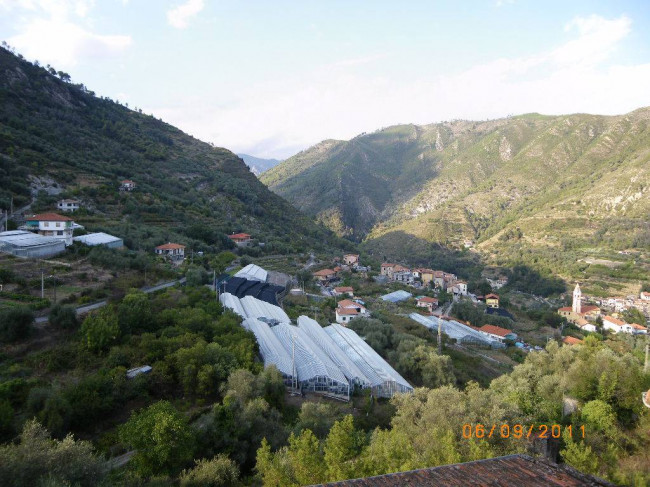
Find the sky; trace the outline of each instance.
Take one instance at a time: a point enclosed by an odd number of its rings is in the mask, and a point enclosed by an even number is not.
[[[444,1],[319,0],[0,0],[0,37],[28,59],[64,71],[96,93],[142,109],[200,139],[239,153],[283,159],[325,139],[344,139],[400,123],[424,124],[455,119],[486,120],[524,113],[563,114],[573,113],[622,114],[650,104],[650,1],[517,0]]]

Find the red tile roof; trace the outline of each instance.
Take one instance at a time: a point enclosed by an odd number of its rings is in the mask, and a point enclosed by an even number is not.
[[[349,487],[401,487],[405,486],[416,487],[449,487],[482,486],[517,487],[580,487],[584,486],[601,487],[612,487],[612,484],[596,477],[582,473],[565,464],[561,465],[539,458],[518,454],[481,460],[383,475],[323,484],[328,486]]]
[[[499,296],[496,294],[490,293],[492,294],[488,294],[484,297],[487,299],[499,299]]]
[[[336,287],[333,289],[337,292],[342,293],[349,292],[353,292],[353,288],[348,286],[344,286],[342,287]]]
[[[493,325],[485,325],[481,327],[480,326],[479,331],[499,336],[504,337],[509,334],[514,333],[510,330],[506,329]]]
[[[618,326],[622,326],[626,324],[625,322],[617,319],[610,316],[604,316],[603,319],[604,322],[606,320],[613,324]]]
[[[53,213],[46,213],[42,214],[38,214],[26,219],[28,221],[73,221],[71,218]]]
[[[418,302],[432,303],[436,304],[438,303],[438,299],[426,296],[418,298],[417,299]]]
[[[381,265],[382,269],[384,267],[395,267],[396,264],[388,263],[382,263]]]
[[[631,323],[630,326],[635,329],[640,330],[647,330],[647,327],[641,325],[636,323]]]
[[[322,276],[326,277],[326,276],[335,274],[335,271],[331,269],[323,269],[313,273],[314,276]]]
[[[244,233],[236,233],[238,234],[234,234],[228,235],[229,238],[234,239],[246,239],[251,238],[251,235]]]
[[[562,311],[566,312],[570,312],[572,311],[572,307],[562,307],[558,309],[558,312]]]
[[[355,315],[359,314],[359,311],[355,310],[357,309],[349,308],[339,308],[335,311],[340,315]]]
[[[341,300],[338,304],[339,307],[349,307],[364,308],[363,306],[356,302],[349,299],[343,299],[345,300]]]
[[[569,345],[574,345],[578,344],[583,343],[583,340],[578,339],[578,338],[567,336],[565,337],[564,337],[562,341],[566,344]]]
[[[168,243],[156,247],[157,250],[169,250],[184,249],[185,247],[184,245],[173,243]]]
[[[582,305],[581,308],[581,313],[590,313],[588,312],[599,310],[598,306],[592,305]]]

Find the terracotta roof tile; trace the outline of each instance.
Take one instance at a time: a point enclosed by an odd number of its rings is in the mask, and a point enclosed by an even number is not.
[[[38,214],[26,219],[28,221],[73,221],[71,218],[53,213],[46,213],[42,214]]]

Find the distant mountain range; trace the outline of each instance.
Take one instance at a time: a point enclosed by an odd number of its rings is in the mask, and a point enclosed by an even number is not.
[[[237,154],[245,163],[258,178],[261,174],[277,165],[282,161],[275,159],[268,159],[260,158],[246,154]]]
[[[435,244],[461,249],[471,246],[493,262],[542,261],[551,262],[566,259],[565,268],[578,258],[573,252],[579,249],[650,249],[650,109],[643,108],[622,116],[573,115],[559,116],[525,115],[490,121],[457,121],[427,125],[399,125],[356,137],[348,141],[326,140],[290,158],[262,175],[260,180],[303,211],[315,217],[341,236],[364,242],[364,246],[385,256],[426,259]]]
[[[89,229],[100,229],[122,237],[129,248],[151,250],[153,246],[170,241],[182,243],[193,249],[219,250],[232,246],[226,234],[245,231],[266,244],[265,251],[280,253],[325,248],[340,241],[334,235],[266,188],[235,154],[225,149],[212,147],[151,116],[125,107],[105,98],[99,98],[80,84],[71,84],[68,75],[30,63],[0,47],[0,208],[9,208],[12,198],[14,208],[30,203],[35,177],[56,188],[59,196],[49,196],[43,192],[33,204],[32,211],[53,209],[57,198],[73,197],[81,200],[83,209],[74,218]],[[121,179],[131,179],[137,183],[136,190],[129,194],[117,192]]]

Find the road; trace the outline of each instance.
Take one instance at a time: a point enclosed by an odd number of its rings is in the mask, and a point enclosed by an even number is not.
[[[181,278],[183,279],[171,281],[153,286],[140,288],[140,290],[147,294],[151,293],[171,287],[177,284],[185,284],[187,278]],[[105,306],[108,304],[107,299],[90,304],[81,306],[76,308],[76,314],[81,315],[85,314]],[[35,324],[43,324],[48,322],[49,316],[44,316],[35,318]]]

